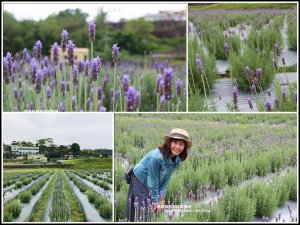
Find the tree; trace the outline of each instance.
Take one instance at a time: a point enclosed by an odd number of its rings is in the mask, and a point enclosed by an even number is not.
[[[73,143],[71,146],[71,150],[73,154],[73,155],[77,155],[80,154],[80,145],[77,143]]]

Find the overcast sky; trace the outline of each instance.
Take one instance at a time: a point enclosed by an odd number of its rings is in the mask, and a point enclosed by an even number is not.
[[[107,21],[118,22],[121,18],[130,19],[141,17],[149,13],[157,13],[162,10],[177,11],[186,10],[186,3],[120,3],[96,3],[94,2],[90,3],[86,2],[64,3],[53,3],[49,2],[47,3],[3,3],[2,9],[12,13],[17,20],[30,19],[38,21],[38,20],[47,18],[50,15],[54,13],[56,14],[60,11],[63,11],[67,9],[74,9],[78,8],[82,10],[81,11],[89,14],[88,20],[94,19],[95,17],[102,8],[104,12],[107,12]]]
[[[105,148],[112,149],[113,137],[113,113],[23,113],[4,113],[2,114],[3,118],[3,128],[2,132],[3,138],[3,143],[7,144],[11,144],[12,141],[31,141],[34,145],[38,139],[49,138],[54,138],[54,144],[61,145],[68,145],[74,143],[78,143],[81,149],[87,148],[90,149]]]

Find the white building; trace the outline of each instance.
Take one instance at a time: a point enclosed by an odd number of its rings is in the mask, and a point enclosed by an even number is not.
[[[186,19],[186,15],[184,10],[182,11],[175,12],[171,11],[159,11],[159,13],[155,14],[147,14],[144,16],[145,20],[150,21],[185,21]]]
[[[39,154],[39,147],[26,147],[20,146],[13,144],[12,143],[11,148],[12,154],[17,155],[35,154]]]

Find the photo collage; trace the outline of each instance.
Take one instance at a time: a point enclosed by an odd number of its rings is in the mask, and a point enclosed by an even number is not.
[[[298,151],[298,104],[298,1],[282,2],[192,2],[142,2],[2,2],[2,66],[1,93],[2,101],[1,212],[2,223],[146,223],[235,223],[239,222],[256,223],[298,223]]]

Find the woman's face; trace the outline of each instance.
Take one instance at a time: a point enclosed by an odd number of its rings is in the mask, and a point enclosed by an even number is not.
[[[179,139],[180,140],[175,140],[171,142],[171,157],[173,157],[177,156],[183,151],[185,146],[185,142],[184,141]]]

